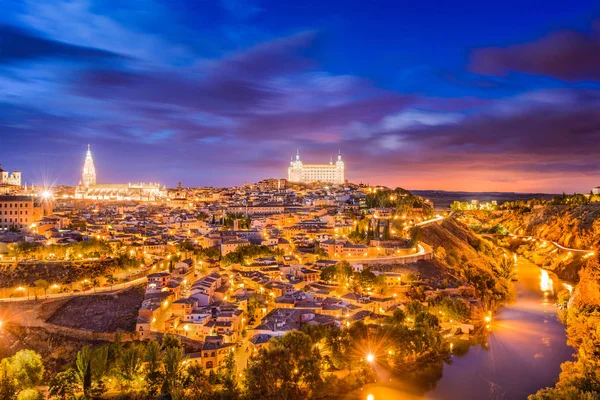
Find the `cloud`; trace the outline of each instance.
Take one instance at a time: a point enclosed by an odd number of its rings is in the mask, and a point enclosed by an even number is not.
[[[58,59],[97,62],[103,59],[120,59],[124,57],[113,52],[87,47],[73,45],[40,37],[28,31],[13,26],[5,25],[0,25],[0,64],[5,64],[44,59]]]
[[[596,25],[590,32],[580,32],[573,30],[564,30],[553,32],[537,40],[527,43],[509,46],[504,48],[496,47],[476,49],[472,54],[469,68],[474,72],[491,75],[505,76],[512,72],[546,76],[572,82],[579,81],[600,80],[600,25]]]
[[[161,62],[189,62],[194,57],[187,47],[165,40],[159,35],[155,33],[167,20],[169,15],[161,9],[152,1],[146,1],[140,4],[141,9],[148,12],[160,12],[160,22],[154,22],[154,26],[161,24],[153,30],[143,32],[123,23],[106,13],[99,12],[103,7],[103,3],[90,0],[64,0],[46,1],[26,0],[24,4],[23,10],[18,13],[17,19],[27,26],[59,41],[81,46],[89,46],[143,60]],[[127,10],[131,21],[134,14],[133,10]]]

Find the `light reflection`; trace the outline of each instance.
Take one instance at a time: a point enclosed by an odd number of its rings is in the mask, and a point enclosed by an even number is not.
[[[549,275],[547,271],[543,269],[540,269],[541,273],[540,278],[540,288],[542,292],[547,293],[554,293],[553,286],[553,282]]]

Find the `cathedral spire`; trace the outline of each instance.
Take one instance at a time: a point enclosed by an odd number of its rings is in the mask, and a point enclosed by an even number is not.
[[[84,187],[88,187],[96,184],[96,174],[93,159],[91,152],[91,147],[88,143],[88,147],[83,168],[82,177],[82,182]]]

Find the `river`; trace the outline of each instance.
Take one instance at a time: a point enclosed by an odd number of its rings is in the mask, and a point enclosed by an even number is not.
[[[479,344],[461,347],[460,354],[453,354],[450,363],[439,367],[417,382],[400,378],[384,383],[378,383],[366,386],[353,398],[373,400],[390,399],[489,399],[520,400],[542,388],[553,385],[560,372],[560,364],[570,359],[574,350],[567,346],[565,328],[558,318],[555,306],[556,293],[568,287],[554,275],[520,258],[517,265],[519,280],[514,283],[517,295],[516,300],[499,311],[492,321],[490,335]]]

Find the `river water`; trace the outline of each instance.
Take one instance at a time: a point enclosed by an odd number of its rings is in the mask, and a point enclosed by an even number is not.
[[[518,260],[518,280],[514,283],[517,294],[516,300],[499,311],[492,321],[490,335],[479,344],[469,345],[457,343],[450,363],[434,369],[419,379],[397,379],[366,386],[351,398],[372,400],[391,399],[493,399],[520,400],[542,388],[553,385],[558,377],[561,363],[570,359],[574,350],[566,344],[565,328],[557,317],[557,311],[554,305],[557,292],[569,287],[555,276],[524,260]]]

